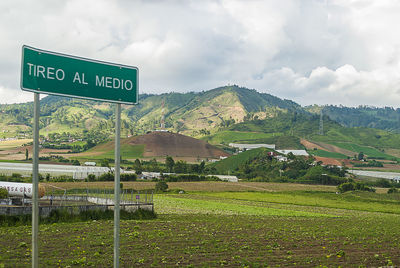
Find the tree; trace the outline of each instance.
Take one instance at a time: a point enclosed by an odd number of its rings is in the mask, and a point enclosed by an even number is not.
[[[200,163],[199,168],[199,173],[203,173],[205,168],[205,164],[204,160]]]
[[[105,158],[101,160],[101,167],[106,167],[110,168],[108,159]]]
[[[172,172],[174,167],[175,163],[172,157],[168,156],[167,155],[165,162],[167,168],[170,173]]]
[[[186,173],[187,171],[187,165],[186,161],[180,160],[176,162],[174,166],[174,171],[177,173]]]
[[[0,199],[4,199],[8,197],[8,193],[7,189],[3,188],[0,188]]]
[[[149,165],[150,165],[150,169],[153,171],[159,171],[158,167],[158,163],[156,159],[154,157],[152,160],[151,158]]]
[[[29,153],[27,148],[25,151],[25,160],[28,160],[29,156]]]
[[[137,158],[134,162],[133,167],[136,173],[137,174],[141,174],[143,170],[143,168],[140,160],[138,159]]]
[[[358,155],[358,160],[360,160],[364,159],[364,153],[362,152],[361,151]]]

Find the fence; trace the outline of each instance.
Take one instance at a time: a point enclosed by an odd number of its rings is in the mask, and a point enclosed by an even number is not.
[[[69,194],[59,195],[51,195],[42,197],[39,201],[50,201],[50,205],[39,206],[39,216],[48,216],[51,211],[59,209],[66,209],[71,213],[76,214],[82,211],[93,210],[101,210],[114,209],[114,199],[113,191],[103,189],[103,190],[92,189],[86,191],[86,193],[77,194],[73,195]],[[152,211],[154,210],[153,197],[153,193],[143,192],[142,193],[125,190],[121,192],[120,208],[126,211],[133,212],[138,209],[142,209]],[[0,206],[0,215],[24,215],[32,213],[32,206]],[[73,202],[80,202],[86,204],[69,205],[67,204]],[[59,205],[53,205],[53,201],[58,201]]]

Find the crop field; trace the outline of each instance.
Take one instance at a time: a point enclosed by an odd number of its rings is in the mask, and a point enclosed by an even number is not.
[[[17,139],[19,140],[14,140],[0,141],[0,150],[8,150],[17,148],[27,143],[32,142],[32,139]]]
[[[330,187],[325,191],[297,188],[285,188],[285,184],[279,188],[276,184],[253,184],[255,188],[264,189],[264,191],[215,191],[216,184],[212,183],[206,188],[207,184],[202,185],[201,190],[189,191],[183,194],[157,194],[153,197],[158,218],[153,220],[121,220],[121,267],[144,266],[186,266],[190,267],[207,266],[220,266],[253,267],[268,266],[317,267],[321,266],[334,267],[373,267],[389,265],[400,266],[400,195],[396,194],[358,193],[336,194]],[[39,257],[41,266],[57,267],[76,266],[110,267],[113,262],[113,222],[104,220],[86,222],[40,225]],[[0,265],[26,267],[30,266],[30,242],[30,226],[0,227]],[[179,188],[190,188],[188,183],[179,185]],[[248,183],[243,187],[252,185]]]

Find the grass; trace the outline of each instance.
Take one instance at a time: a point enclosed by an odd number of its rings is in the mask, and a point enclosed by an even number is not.
[[[319,149],[315,150],[308,150],[308,154],[309,153],[314,156],[325,157],[339,159],[347,159],[347,156],[343,154],[335,152],[331,152]]]
[[[258,148],[256,149],[248,150],[239,154],[231,156],[228,158],[221,160],[216,163],[211,164],[207,165],[210,167],[214,167],[216,168],[218,172],[224,172],[233,171],[248,160],[253,158],[260,153],[266,150],[269,151],[268,149],[264,148]]]
[[[177,187],[198,190],[184,194],[158,194],[154,196],[157,218],[152,220],[122,220],[120,224],[120,263],[122,267],[131,267],[135,266],[156,267],[186,266],[190,267],[241,266],[245,267],[278,266],[305,267],[365,267],[400,266],[400,260],[400,214],[400,195],[393,195],[357,192],[337,195],[331,191],[335,187],[310,186],[309,191],[299,191],[301,185],[257,183],[207,183],[169,183],[171,189]],[[39,265],[45,267],[87,266],[102,267],[110,267],[113,263],[113,220],[98,220],[93,221],[39,225]],[[0,266],[31,267],[31,226],[19,226],[17,227],[0,227]],[[230,192],[226,189],[247,189],[253,185],[255,192]],[[141,183],[136,182],[125,186],[138,187]],[[328,191],[323,192],[311,187],[319,187]]]
[[[352,151],[357,153],[362,152],[369,157],[374,158],[378,158],[385,159],[389,160],[396,159],[396,157],[384,153],[374,148],[366,146],[363,146],[353,143],[352,143],[332,142],[330,143],[338,147]]]

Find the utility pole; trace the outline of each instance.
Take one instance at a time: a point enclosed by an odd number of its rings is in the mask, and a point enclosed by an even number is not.
[[[320,118],[319,131],[319,135],[324,135],[323,124],[323,107],[320,112]]]

